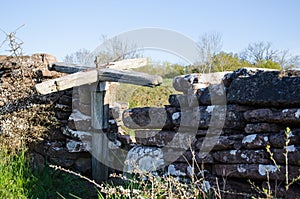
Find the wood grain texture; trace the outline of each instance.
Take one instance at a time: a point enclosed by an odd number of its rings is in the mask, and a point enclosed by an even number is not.
[[[100,81],[115,82],[125,83],[144,86],[153,87],[161,84],[163,79],[159,76],[153,75],[149,75],[145,73],[137,72],[133,71],[116,69],[110,68],[104,68],[102,69],[93,69],[79,72],[55,79],[40,83],[35,86],[36,89],[39,93],[44,94],[65,90],[69,88],[75,87],[83,85],[90,84]]]
[[[147,65],[148,62],[146,58],[140,58],[136,59],[128,59],[114,62],[110,62],[99,65],[97,68],[101,69],[102,68],[110,68],[115,69],[126,70],[130,69],[137,68]],[[49,63],[48,67],[50,70],[54,70],[59,72],[66,73],[70,74],[82,71],[87,70],[95,69],[96,67],[95,66],[91,66],[78,64],[71,64],[63,62],[55,62],[50,64]]]

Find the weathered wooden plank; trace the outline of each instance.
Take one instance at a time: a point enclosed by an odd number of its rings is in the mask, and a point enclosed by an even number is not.
[[[115,62],[110,62],[107,64],[103,64],[104,66],[108,68],[124,70],[136,68],[142,67],[147,65],[148,63],[147,58],[140,58],[136,59],[128,59]]]
[[[113,62],[106,63],[98,66],[96,67],[100,69],[103,68],[108,68],[124,70],[135,68],[138,68],[147,65],[148,62],[146,58],[141,58],[137,59],[129,59]],[[95,69],[95,66],[82,65],[78,64],[70,64],[62,62],[54,62],[48,66],[50,70],[54,70],[56,71],[70,74],[82,71],[91,69]]]
[[[64,90],[70,88],[87,84],[90,84],[98,81],[98,74],[97,70],[92,70],[90,71],[80,72],[72,74],[62,77],[37,84],[36,85],[35,87],[38,92],[42,94],[46,94],[50,93]]]
[[[107,157],[108,150],[108,146],[106,140],[108,139],[104,136],[107,136],[102,132],[98,132],[100,133],[93,133],[92,140],[92,156],[93,154],[92,161],[92,174],[93,178],[96,182],[100,183],[108,179],[108,167],[102,162],[103,158],[102,156]]]
[[[159,76],[155,75],[151,75],[144,73],[126,70],[121,70],[109,68],[104,68],[106,69],[102,69],[98,70],[98,73],[99,81],[101,81],[116,82],[132,84],[136,85],[147,86],[151,87],[159,85],[162,83],[162,78]]]
[[[124,70],[113,69],[109,68],[94,70],[80,72],[72,74],[59,78],[40,83],[35,86],[38,92],[42,94],[46,94],[63,90],[70,88],[93,83],[99,81],[117,82],[145,86],[151,87],[159,85],[162,83],[162,78],[159,76],[154,76],[139,72]]]
[[[108,93],[106,96],[106,90],[108,87],[107,82],[101,82],[97,84],[94,90],[91,94],[92,119],[91,124],[94,129],[99,129],[99,132],[93,133],[92,142],[92,171],[93,179],[99,182],[101,182],[108,179],[108,167],[102,162],[107,158],[108,154],[108,140],[106,134],[103,130],[108,128],[109,112],[109,106],[106,102],[108,97]]]
[[[48,67],[50,70],[54,70],[56,71],[70,74],[86,70],[94,67],[84,65],[74,64],[70,64],[63,62],[55,62],[50,64],[49,63]]]
[[[91,93],[91,115],[92,121],[91,119],[91,124],[94,129],[103,129],[103,108],[105,91],[101,91],[98,89]],[[105,85],[105,82],[104,83]]]
[[[103,85],[104,83],[103,87],[105,87],[105,91],[101,91],[104,93],[103,104],[103,115],[102,119],[103,123],[103,129],[108,129],[109,125],[109,105],[111,93],[110,95],[109,90],[109,86],[110,88],[109,82],[100,82],[100,88],[102,83]],[[107,153],[106,154],[107,156]]]

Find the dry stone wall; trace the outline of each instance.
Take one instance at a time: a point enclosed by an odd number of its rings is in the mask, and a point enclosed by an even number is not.
[[[194,74],[174,78],[174,88],[183,93],[171,95],[169,99],[169,104],[162,108],[153,108],[149,107],[129,109],[127,104],[115,104],[111,100],[109,126],[107,130],[109,139],[109,154],[108,161],[115,161],[114,150],[120,147],[128,150],[127,160],[133,159],[136,164],[147,170],[161,168],[163,172],[185,178],[194,174],[205,177],[211,185],[216,184],[216,177],[225,181],[220,180],[219,184],[229,190],[249,193],[250,186],[247,179],[264,184],[268,175],[274,184],[285,181],[285,166],[286,160],[284,153],[288,151],[288,172],[289,179],[299,176],[300,144],[300,98],[299,94],[300,76],[300,71],[253,71],[245,69],[241,69],[231,73],[217,73],[212,75]],[[0,123],[1,145],[11,146],[12,149],[20,148],[24,142],[28,143],[33,166],[42,167],[48,163],[74,169],[87,174],[91,172],[91,140],[92,136],[90,94],[92,86],[84,86],[47,95],[40,95],[33,89],[36,83],[63,76],[64,74],[48,70],[47,64],[56,61],[55,57],[45,54],[36,54],[32,56],[14,57],[0,56]],[[123,134],[120,126],[123,125],[135,131],[135,140]],[[295,184],[289,193],[299,195],[299,184]],[[132,164],[123,169],[129,171],[134,168]],[[282,195],[287,194],[278,186],[278,192]],[[111,85],[110,92],[115,91],[115,85]],[[267,149],[273,154],[272,159]],[[286,133],[287,126],[291,131]],[[273,162],[279,165],[280,169]]]
[[[12,57],[8,56],[1,56],[0,63],[0,77],[1,81],[0,92],[0,104],[1,118],[0,123],[1,141],[1,145],[12,150],[18,150],[24,145],[29,145],[29,151],[33,166],[41,168],[48,164],[55,164],[69,168],[72,167],[84,172],[90,169],[90,162],[82,160],[91,158],[89,153],[71,153],[68,151],[67,144],[68,137],[64,135],[62,130],[67,125],[69,117],[72,111],[72,90],[68,90],[47,95],[41,95],[36,92],[34,87],[36,83],[63,76],[64,74],[53,71],[49,71],[47,65],[58,60],[53,56],[48,54],[35,54],[31,56]]]
[[[58,60],[53,56],[48,54],[35,54],[31,56],[10,57],[12,56],[0,56],[0,146],[12,151],[22,148],[25,144],[29,146],[29,153],[32,164],[35,167],[41,168],[48,164],[54,164],[69,168],[73,168],[83,172],[87,172],[91,169],[90,162],[90,153],[70,153],[67,146],[69,137],[63,134],[63,130],[68,123],[69,116],[72,112],[72,100],[73,90],[68,90],[46,95],[41,95],[36,92],[34,86],[38,83],[63,76],[64,74],[53,71],[49,71],[47,65]]]
[[[290,180],[300,175],[300,89],[300,71],[269,71],[241,69],[231,73],[220,73],[209,75],[194,74],[176,77],[173,82],[174,88],[183,93],[170,96],[169,100],[170,104],[162,108],[137,108],[126,110],[123,114],[123,122],[128,128],[135,129],[137,147],[129,151],[130,157],[136,157],[132,154],[139,152],[141,156],[157,158],[157,164],[151,163],[161,169],[165,166],[164,172],[183,177],[189,176],[191,172],[200,172],[202,164],[206,177],[211,180],[210,183],[215,184],[215,178],[224,179],[228,181],[226,188],[247,193],[251,193],[249,180],[263,184],[268,178],[273,182],[284,182],[287,175]],[[148,155],[146,151],[140,153],[144,147],[150,147],[160,149],[160,153],[156,156]],[[299,184],[296,183],[290,192],[299,194]],[[288,174],[285,173],[286,159],[284,155],[288,151]],[[135,161],[139,166],[139,161],[143,164],[143,157],[138,157]],[[278,187],[278,192],[285,195],[282,187]],[[200,167],[192,168],[193,162]],[[239,183],[238,189],[232,185]],[[227,97],[224,104],[223,96]],[[190,148],[185,144],[190,142]],[[182,154],[183,146],[185,150]]]
[[[42,95],[36,92],[35,85],[44,81],[64,76],[66,74],[50,70],[48,65],[57,61],[54,56],[47,54],[35,54],[31,56],[12,57],[8,56],[0,56],[0,137],[1,135],[0,144],[11,150],[18,150],[25,144],[29,146],[29,151],[33,166],[41,168],[48,164],[53,164],[81,172],[87,174],[91,174],[91,147],[92,133],[98,131],[91,127],[91,92],[95,85],[88,85],[62,91],[45,95]],[[122,123],[120,116],[123,110],[128,109],[128,104],[115,104],[111,98],[110,107],[110,116],[108,132],[109,141],[108,145],[110,149],[121,147],[131,147],[131,142],[130,138],[122,133],[122,129],[118,128]],[[116,89],[116,84],[110,84],[109,88],[109,92],[113,94]]]

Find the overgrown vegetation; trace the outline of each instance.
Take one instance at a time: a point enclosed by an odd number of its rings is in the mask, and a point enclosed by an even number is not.
[[[292,179],[289,179],[289,159],[288,157],[289,153],[289,149],[290,137],[292,134],[291,130],[288,126],[285,130],[285,140],[284,153],[283,153],[285,160],[285,164],[282,168],[277,162],[274,158],[274,154],[271,150],[270,144],[266,146],[266,150],[270,157],[270,159],[276,167],[279,172],[283,172],[284,174],[285,181],[283,182],[284,186],[286,192],[289,191],[290,187],[299,181],[300,181],[300,175]],[[270,172],[266,167],[266,173],[267,177],[266,186],[261,188],[255,185],[255,183],[254,183],[249,180],[249,182],[256,191],[261,194],[268,199],[271,199],[276,197],[278,189],[278,185],[276,183],[272,188],[271,184],[269,176],[270,176]],[[300,174],[300,169],[299,172]]]
[[[164,175],[159,176],[155,173],[142,171],[137,169],[132,173],[128,173],[127,175],[122,175],[114,174],[110,175],[110,181],[102,184],[98,184],[82,175],[56,166],[50,166],[56,169],[72,174],[88,181],[95,185],[98,190],[98,199],[102,199],[106,198],[111,199],[146,199],[150,198],[157,199],[171,198],[174,199],[185,198],[214,199],[212,198],[221,199],[224,195],[224,193],[229,193],[227,190],[221,190],[218,186],[218,180],[216,179],[217,187],[211,187],[210,183],[205,178],[203,170],[197,163],[193,152],[193,162],[190,166],[194,168],[189,177],[183,178],[175,177],[166,171]],[[199,174],[193,173],[194,170],[199,170]],[[243,193],[240,195],[248,195]]]
[[[128,178],[121,176],[111,176],[116,177],[124,182],[123,185],[110,184],[106,184],[101,190],[102,193],[99,196],[99,198],[125,198],[123,199],[134,198],[146,199],[149,198],[175,198],[173,199],[186,198],[220,198],[222,197],[218,197],[217,189],[210,189],[206,181],[200,178],[192,182],[184,182],[170,175],[166,175],[162,177],[156,176],[151,173],[144,173],[140,172],[135,174],[135,176]]]
[[[26,160],[25,153],[26,152],[22,151],[17,154],[9,154],[9,152],[2,148],[0,152],[0,197],[3,198],[28,198],[29,194],[29,192],[27,189],[28,184],[30,183],[32,179],[29,173],[29,166],[27,161]]]
[[[14,199],[31,198],[58,198],[59,194],[61,196],[70,197],[71,195],[83,198],[89,198],[96,197],[97,193],[95,189],[84,180],[76,176],[63,172],[54,170],[45,165],[45,168],[38,170],[33,170],[30,164],[28,156],[25,146],[15,153],[11,153],[5,149],[2,148],[0,152],[0,198],[10,198]]]

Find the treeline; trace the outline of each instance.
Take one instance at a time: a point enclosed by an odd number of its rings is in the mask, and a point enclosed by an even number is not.
[[[143,72],[154,75],[158,74],[164,78],[172,78],[179,75],[194,73],[209,72],[214,72],[233,71],[238,69],[247,67],[248,68],[261,68],[276,69],[280,70],[283,68],[276,61],[270,60],[260,60],[252,64],[250,61],[242,59],[237,54],[222,52],[218,53],[220,54],[214,55],[213,60],[210,71],[208,71],[208,67],[203,64],[188,65],[172,64],[168,62],[158,63],[152,63],[146,66],[136,69],[138,71]],[[203,71],[204,67],[207,69]]]
[[[216,33],[211,33],[209,34],[203,34],[198,42],[199,50],[199,57],[197,62],[189,66],[185,66],[177,64],[171,64],[167,62],[161,63],[153,63],[137,70],[151,74],[158,74],[166,78],[171,78],[177,75],[192,73],[205,73],[227,71],[232,71],[239,68],[248,67],[275,69],[295,69],[300,67],[300,56],[291,54],[288,50],[279,50],[273,47],[273,45],[269,42],[258,42],[249,44],[242,52],[238,53],[226,52],[222,50],[222,40],[220,34]],[[64,62],[67,62],[85,64],[92,63],[97,55],[97,62],[104,63],[111,61],[117,61],[123,59],[142,57],[144,57],[137,52],[134,46],[130,46],[125,42],[114,39],[107,39],[104,37],[103,41],[104,47],[91,52],[87,50],[83,49],[65,56]]]

